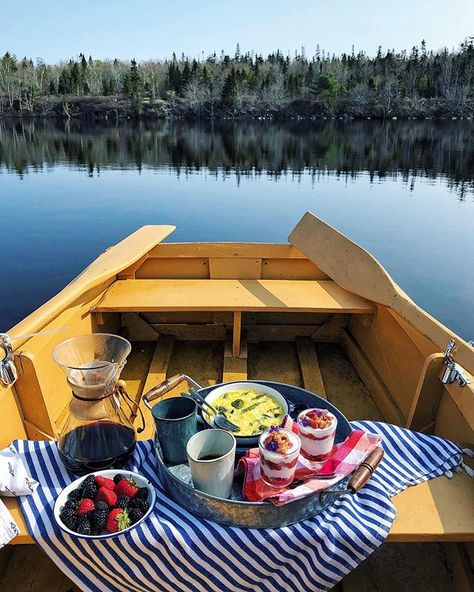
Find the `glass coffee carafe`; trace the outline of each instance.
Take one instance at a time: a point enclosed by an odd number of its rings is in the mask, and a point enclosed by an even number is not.
[[[80,475],[97,470],[122,467],[130,457],[136,442],[136,433],[127,415],[128,405],[123,409],[125,391],[117,382],[131,350],[131,344],[124,338],[109,334],[91,334],[68,339],[55,347],[52,353],[53,359],[67,373],[67,380],[72,392],[68,417],[58,441],[59,456],[67,469],[76,474]]]

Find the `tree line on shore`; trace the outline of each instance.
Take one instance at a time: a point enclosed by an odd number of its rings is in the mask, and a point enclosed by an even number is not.
[[[136,115],[161,117],[192,115],[203,118],[226,117],[274,117],[279,115],[313,117],[472,117],[474,110],[474,37],[470,37],[455,50],[428,51],[424,40],[410,51],[378,50],[373,58],[362,51],[337,56],[328,54],[317,46],[314,55],[308,57],[304,48],[291,57],[278,50],[266,57],[252,52],[242,54],[238,44],[234,56],[223,53],[196,60],[173,54],[171,59],[161,61],[129,62],[118,60],[99,60],[80,54],[77,59],[53,65],[27,58],[19,59],[7,52],[0,60],[0,113],[5,115],[76,116],[127,116]]]
[[[417,178],[443,179],[461,200],[474,197],[474,158],[471,125],[457,121],[281,121],[277,122],[259,121],[149,121],[91,122],[80,119],[54,120],[31,120],[0,120],[0,168],[23,175],[30,171],[47,170],[60,164],[86,171],[92,176],[104,172],[107,168],[169,170],[185,175],[206,171],[206,175],[227,176],[232,171],[238,180],[249,176],[270,175],[276,180],[287,175],[297,178],[304,174],[311,174],[315,179],[329,175],[348,179],[367,174],[371,182],[386,178],[401,179],[411,187],[415,185]]]

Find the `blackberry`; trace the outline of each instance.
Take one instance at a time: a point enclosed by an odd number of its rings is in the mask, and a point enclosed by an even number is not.
[[[64,507],[61,512],[60,515],[61,520],[65,526],[71,530],[75,531],[77,522],[77,517],[75,513],[75,509],[69,508]]]
[[[129,504],[129,508],[137,508],[141,510],[145,513],[149,508],[150,506],[148,502],[148,501],[134,497],[130,500]]]
[[[142,509],[138,508],[131,508],[128,512],[128,516],[130,520],[131,524],[135,524],[137,522],[143,517],[145,513]]]
[[[88,475],[82,482],[80,487],[83,488],[88,485],[95,483],[95,476],[93,475]]]
[[[147,487],[143,487],[141,488],[140,488],[134,497],[137,499],[141,499],[146,500],[148,499],[148,489]]]
[[[94,483],[87,486],[83,488],[83,494],[84,498],[94,499],[97,494],[98,490],[98,486]]]
[[[64,509],[71,509],[75,512],[78,508],[80,504],[80,500],[78,500],[68,499],[65,504],[64,507]]]
[[[90,475],[81,483],[81,492],[83,498],[87,498],[94,499],[98,491],[98,487],[95,481],[94,475]]]
[[[91,524],[87,516],[83,515],[78,517],[75,531],[79,534],[90,535],[91,533]]]
[[[82,493],[80,488],[72,491],[68,494],[68,502],[69,500],[74,501],[80,501],[82,498]]]
[[[117,473],[113,478],[114,483],[117,484],[119,483],[119,481],[125,478],[123,474]]]
[[[124,495],[120,495],[117,500],[115,507],[125,509],[127,508],[130,501],[130,499],[128,496]]]
[[[106,502],[102,501],[96,502],[96,506],[92,514],[91,524],[92,530],[92,534],[100,534],[104,528],[106,523],[109,512],[109,508]]]
[[[107,512],[109,507],[107,503],[107,502],[101,500],[101,501],[96,502],[95,506],[95,510],[107,510]]]

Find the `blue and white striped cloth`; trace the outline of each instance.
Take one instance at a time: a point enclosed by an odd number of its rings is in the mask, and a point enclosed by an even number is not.
[[[140,442],[127,468],[142,473],[155,484],[157,493],[156,507],[150,518],[130,532],[112,539],[93,541],[71,537],[60,530],[54,522],[53,506],[58,493],[74,478],[63,468],[54,442],[15,441],[15,445],[30,473],[41,484],[33,495],[19,499],[31,535],[55,563],[83,590],[105,592],[210,592],[273,592],[293,590],[311,592],[328,590],[372,553],[385,539],[397,514],[390,498],[405,488],[440,475],[462,463],[462,452],[456,444],[437,437],[423,435],[383,423],[362,421],[353,423],[352,427],[383,435],[384,460],[369,482],[358,494],[341,496],[325,511],[314,518],[289,527],[261,530],[230,527],[197,518],[169,498],[155,474],[155,459],[152,441]]]

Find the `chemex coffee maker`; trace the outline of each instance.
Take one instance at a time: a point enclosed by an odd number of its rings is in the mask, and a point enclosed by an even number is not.
[[[68,470],[79,475],[102,469],[122,467],[129,459],[136,443],[136,432],[131,422],[133,401],[129,398],[119,377],[131,350],[131,344],[124,338],[110,334],[90,334],[71,338],[57,345],[52,352],[53,360],[67,373],[67,381],[72,393],[69,409],[69,415],[58,441],[58,447],[60,458]]]

